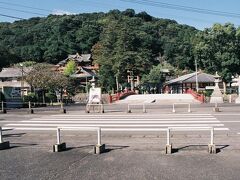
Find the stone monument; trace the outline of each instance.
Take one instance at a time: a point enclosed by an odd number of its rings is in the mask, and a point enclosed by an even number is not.
[[[215,103],[215,104],[219,103],[223,103],[223,96],[221,92],[218,84],[219,84],[220,81],[221,83],[220,77],[216,71],[215,77],[214,75],[215,80],[214,83],[215,81],[215,86],[212,94],[210,98],[210,103]]]
[[[88,102],[87,100],[86,111],[88,113],[90,113],[90,109],[92,106],[93,111],[95,111],[95,107],[98,107],[99,112],[104,113],[104,109],[103,105],[102,98],[101,88],[96,88],[95,85],[95,80],[94,75],[91,81],[90,79],[91,85],[92,87],[90,88]]]

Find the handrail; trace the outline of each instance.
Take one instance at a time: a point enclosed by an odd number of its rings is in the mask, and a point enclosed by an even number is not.
[[[134,91],[127,91],[125,92],[119,92],[115,94],[111,95],[109,95],[109,101],[110,103],[120,100],[120,98],[124,97],[125,96],[136,94]]]
[[[204,95],[202,94],[200,94],[196,92],[191,89],[187,89],[185,92],[186,94],[190,94],[197,100],[203,103],[204,101]]]

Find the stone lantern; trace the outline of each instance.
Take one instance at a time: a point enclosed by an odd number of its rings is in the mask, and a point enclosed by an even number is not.
[[[88,81],[91,82],[91,88],[95,88],[95,85],[96,81],[94,75],[91,80]]]
[[[210,103],[215,103],[215,104],[219,103],[223,103],[223,96],[221,92],[218,84],[220,83],[218,82],[221,82],[220,78],[222,78],[218,75],[217,71],[214,77],[215,79],[214,83],[215,81],[215,86],[212,94],[210,98]]]

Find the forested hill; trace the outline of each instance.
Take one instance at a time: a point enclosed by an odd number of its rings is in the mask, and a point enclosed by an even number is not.
[[[200,69],[212,74],[218,71],[225,81],[229,81],[233,75],[240,74],[240,27],[236,28],[233,24],[227,23],[223,25],[219,24],[215,24],[210,28],[200,31],[192,27],[185,25],[181,25],[172,20],[155,18],[144,12],[136,14],[131,8],[124,11],[114,10],[107,13],[94,13],[74,15],[65,15],[63,16],[51,15],[45,18],[34,18],[27,20],[23,20],[12,23],[0,23],[0,68],[22,61],[31,61],[52,63],[55,64],[67,57],[68,54],[83,53],[92,53],[94,61],[100,65],[99,77],[109,81],[102,81],[103,84],[114,84],[116,78],[123,82],[129,69],[136,75],[150,74],[155,71],[154,67],[161,66],[165,61],[176,69],[184,70],[182,69],[194,70],[194,65],[196,61]]]
[[[181,68],[189,67],[193,60],[192,53],[192,45],[193,39],[197,31],[195,28],[185,25],[181,25],[172,20],[155,18],[144,12],[136,14],[131,8],[124,11],[113,10],[107,13],[93,13],[73,15],[62,15],[64,16],[51,15],[45,18],[33,18],[26,20],[22,20],[11,23],[0,23],[0,68],[10,65],[17,62],[29,60],[39,62],[57,63],[61,60],[67,57],[68,54],[75,54],[76,52],[85,53],[93,53],[95,60],[103,58],[118,68],[122,65],[131,68],[137,65],[137,71],[145,71],[150,69],[152,65],[157,65],[161,60],[165,60]],[[125,62],[116,63],[121,57]]]

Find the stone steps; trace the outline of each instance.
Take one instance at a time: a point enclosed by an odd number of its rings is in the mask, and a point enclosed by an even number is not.
[[[127,104],[137,103],[141,104],[142,103],[147,103],[164,104],[182,103],[200,104],[201,103],[192,96],[193,95],[187,94],[142,94],[140,95],[131,95],[122,100],[120,100],[117,102],[115,103],[129,103]]]

